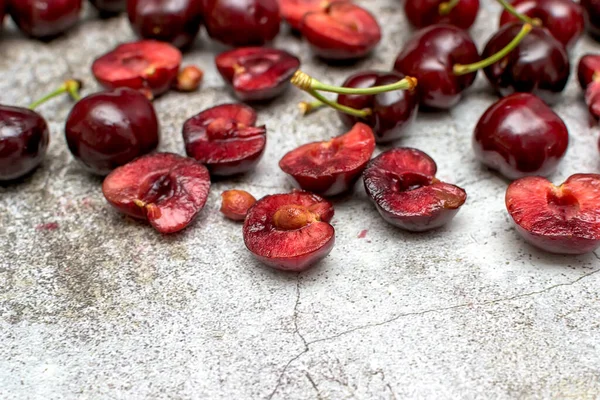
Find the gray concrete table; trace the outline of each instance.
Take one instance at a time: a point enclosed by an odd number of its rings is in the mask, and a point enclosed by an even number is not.
[[[235,399],[566,398],[599,398],[600,388],[600,253],[577,257],[550,256],[524,244],[512,227],[503,202],[507,183],[475,162],[470,146],[472,130],[479,116],[496,99],[481,74],[465,100],[449,113],[421,114],[413,132],[398,144],[422,149],[438,161],[440,177],[466,188],[470,199],[451,225],[429,234],[407,234],[384,223],[358,184],[354,194],[335,201],[337,244],[330,256],[315,269],[301,274],[279,273],[257,264],[244,248],[240,225],[225,220],[218,212],[220,192],[228,188],[243,188],[259,196],[291,189],[277,163],[282,154],[300,144],[341,134],[343,129],[334,112],[326,110],[303,119],[295,105],[306,96],[294,90],[259,112],[259,120],[269,127],[267,154],[255,172],[243,177],[214,184],[207,206],[193,226],[180,234],[164,238],[144,224],[124,217],[108,207],[100,191],[101,180],[83,172],[67,151],[62,128],[72,102],[65,98],[39,108],[52,128],[51,149],[43,166],[23,184],[0,189],[0,399],[194,398]],[[67,36],[46,45],[20,37],[11,23],[0,43],[0,102],[25,105],[70,76],[85,79],[87,94],[98,89],[89,71],[92,60],[118,43],[134,38],[124,17],[101,22],[88,10],[86,20]],[[365,0],[360,3],[379,16],[385,38],[373,56],[353,67],[330,67],[312,57],[305,42],[282,34],[276,44],[301,56],[304,70],[337,84],[356,69],[388,69],[410,32],[398,0]],[[212,63],[215,52],[204,35],[184,61],[197,63],[207,71],[202,92],[192,95],[168,94],[155,102],[162,124],[162,150],[184,153],[180,129],[186,118],[212,105],[232,101]],[[591,128],[576,79],[572,79],[556,111],[564,118],[571,132],[570,150],[554,179],[558,183],[575,172],[599,172],[598,129]],[[472,32],[481,48],[496,26],[498,7],[488,0]],[[573,60],[600,47],[585,37],[574,51]]]

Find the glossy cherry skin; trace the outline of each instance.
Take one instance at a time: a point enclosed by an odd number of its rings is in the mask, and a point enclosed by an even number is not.
[[[577,41],[581,36],[585,27],[585,23],[581,6],[570,0],[515,0],[511,3],[517,11],[531,18],[537,18],[542,22],[542,26],[548,30],[552,36],[564,45],[568,50],[573,48]],[[501,15],[500,22],[500,26],[520,20],[506,10]]]
[[[510,54],[502,60],[484,69],[485,74],[490,83],[502,97],[517,92],[525,92],[532,93],[540,97],[549,104],[553,104],[558,100],[568,81],[570,73],[570,62],[564,46],[550,35],[547,30],[534,27],[532,30]],[[509,44],[522,29],[522,23],[513,23],[504,26],[489,40],[481,57],[486,58],[496,53]]]
[[[82,6],[82,0],[14,0],[10,2],[9,12],[12,18],[21,31],[27,35],[35,38],[44,39],[49,39],[59,35],[71,28],[78,22]]]
[[[442,3],[447,2],[447,0],[406,0],[404,8],[407,18],[412,25],[417,28],[421,28],[436,24],[450,24],[458,27],[462,29],[469,29],[475,21],[478,14],[480,4],[478,0],[460,0],[456,6],[446,15],[441,15],[439,8]]]
[[[0,0],[0,29],[2,29],[3,24],[6,13],[7,3],[6,5],[6,0]]]
[[[349,128],[353,126],[358,122],[364,122],[373,129],[377,143],[388,143],[399,139],[409,130],[418,112],[418,91],[400,90],[385,92],[374,96],[358,95],[339,95],[337,100],[340,104],[360,110],[369,108],[373,113],[365,120],[340,112],[338,114],[342,122]],[[359,88],[365,88],[395,83],[404,78],[402,74],[393,72],[371,71],[364,71],[352,75],[343,83],[342,87]]]
[[[44,159],[49,143],[49,131],[48,126],[44,118],[34,111],[24,108],[0,105],[0,182],[18,179],[33,171]]]
[[[99,12],[101,17],[108,17],[116,15],[126,10],[127,4],[127,0],[89,0]]]
[[[589,32],[596,40],[600,40],[600,1],[596,0],[580,0],[580,3],[583,8],[584,12],[584,16],[586,21],[586,26]]]
[[[210,38],[234,47],[251,46],[261,46],[273,40],[279,32],[281,19],[277,0],[203,0],[205,26]]]
[[[580,60],[578,66],[578,80],[581,87],[584,91],[587,89],[589,84],[596,80],[600,80],[600,54],[585,54]],[[597,75],[596,79],[593,77]]]
[[[433,25],[419,31],[410,38],[397,58],[393,69],[407,76],[417,77],[421,105],[431,108],[440,109],[449,109],[458,103],[462,96],[462,92],[472,85],[476,77],[476,72],[460,76],[456,76],[453,72],[453,65],[458,64],[471,64],[479,61],[480,57],[476,46],[472,39],[466,31],[451,25]]]
[[[128,0],[127,9],[129,20],[133,29],[140,37],[148,39],[153,39],[170,43],[179,48],[187,48],[193,43],[200,29],[202,18],[202,7],[201,0]]]
[[[159,128],[157,116],[151,102],[141,92],[128,88],[119,88],[114,90],[93,94],[79,101],[73,108],[68,116],[65,129],[67,144],[74,157],[80,161],[90,172],[100,175],[106,175],[116,168],[154,150],[159,142]]]
[[[477,159],[489,167],[498,171],[507,178],[512,180],[533,175],[547,176],[553,173],[566,153],[569,141],[568,129],[560,117],[551,110],[539,97],[526,93],[517,93],[501,99],[487,110],[476,125],[473,140],[473,148]]]

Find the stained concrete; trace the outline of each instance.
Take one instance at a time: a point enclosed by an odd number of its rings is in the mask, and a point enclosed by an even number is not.
[[[335,200],[337,244],[330,256],[314,270],[300,274],[279,273],[257,264],[244,248],[240,225],[226,220],[218,213],[220,192],[232,188],[243,188],[258,196],[285,191],[291,188],[276,163],[285,152],[301,144],[338,135],[344,130],[333,112],[327,110],[301,119],[295,104],[306,97],[297,90],[259,110],[259,121],[269,127],[269,142],[265,157],[253,174],[214,184],[207,206],[193,226],[177,236],[163,237],[144,224],[124,217],[108,207],[101,194],[100,181],[81,170],[66,149],[62,127],[72,102],[64,98],[39,108],[52,127],[52,144],[44,165],[22,184],[0,189],[0,399],[131,399],[154,398],[195,399],[311,399],[600,398],[600,252],[578,257],[549,256],[525,244],[512,228],[502,200],[508,182],[478,165],[469,146],[476,119],[496,98],[481,75],[462,103],[448,113],[421,114],[413,132],[397,144],[425,150],[438,161],[440,177],[466,188],[470,199],[451,225],[429,234],[409,234],[384,224],[358,184],[354,194]],[[118,43],[133,38],[125,17],[100,22],[88,9],[86,21],[68,35],[46,45],[22,38],[11,24],[0,42],[0,102],[24,105],[48,91],[65,78],[74,76],[85,80],[87,94],[98,90],[89,69],[92,60]],[[185,119],[209,106],[232,101],[213,65],[214,49],[204,35],[184,61],[201,65],[207,76],[200,94],[168,94],[155,102],[162,124],[162,150],[184,152],[180,130]],[[306,43],[286,33],[275,43],[301,56],[304,70],[338,84],[354,70],[367,68],[388,69],[410,31],[397,0],[373,0],[360,2],[378,16],[384,30],[384,41],[372,57],[351,67],[331,67],[312,57]],[[572,141],[567,155],[553,179],[558,183],[575,172],[599,172],[598,129],[591,127],[576,81],[572,79],[557,109],[569,127]],[[488,0],[472,33],[482,47],[496,25],[497,8]],[[600,47],[585,37],[574,51],[573,60]]]

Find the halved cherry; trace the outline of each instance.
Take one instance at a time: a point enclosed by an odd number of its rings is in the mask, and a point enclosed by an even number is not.
[[[600,55],[592,54],[585,54],[580,60],[578,67],[578,79],[581,87],[585,94],[585,100],[591,115],[597,119],[600,119]]]
[[[370,127],[362,123],[357,123],[349,132],[328,141],[309,143],[287,153],[279,163],[280,168],[291,177],[294,183],[304,190],[316,193],[325,196],[333,196],[347,191],[351,189],[373,154],[375,147],[375,138]]]
[[[226,82],[233,87],[236,97],[243,101],[269,100],[278,96],[289,87],[289,80],[300,65],[300,59],[285,51],[260,47],[246,47],[224,52],[218,55],[215,60],[218,71]]]
[[[301,33],[311,45],[315,53],[324,59],[341,60],[356,59],[368,55],[381,40],[381,28],[373,15],[363,8],[349,2],[333,2],[328,7],[316,12],[311,12],[305,15],[301,27]]]
[[[319,12],[327,8],[332,1],[326,0],[279,0],[280,10],[281,15],[292,28],[299,31],[301,28],[303,17],[310,12]]]
[[[466,200],[466,191],[456,186],[442,182],[435,178],[437,167],[435,162],[426,154],[418,150],[410,148],[396,148],[383,153],[371,161],[364,172],[364,182],[367,193],[375,204],[382,217],[391,224],[409,231],[419,232],[438,228],[446,224],[454,217]]]
[[[515,222],[517,230],[525,240],[534,246],[552,253],[565,254],[582,254],[591,252],[600,247],[600,174],[577,174],[568,178],[566,182],[557,187],[545,178],[539,177],[526,177],[513,182],[508,188],[506,195],[506,205],[509,213]]]
[[[248,249],[258,260],[271,267],[282,270],[300,272],[306,270],[329,254],[335,244],[335,230],[329,223],[335,213],[332,204],[318,196],[307,192],[296,191],[291,193],[266,196],[260,200],[250,209],[246,218],[243,230],[244,241]]]
[[[104,196],[111,205],[120,211],[135,218],[148,220],[156,230],[164,234],[177,232],[187,227],[195,218],[205,205],[210,189],[210,179],[208,171],[203,165],[189,158],[170,153],[155,153],[137,159],[111,172],[104,181],[102,188]]]
[[[256,199],[248,192],[241,190],[227,190],[221,194],[222,202],[220,210],[227,218],[236,221],[244,221],[249,209],[256,203]]]
[[[264,126],[256,127],[256,112],[250,107],[240,104],[224,104],[206,110],[187,120],[183,128],[183,135],[187,154],[209,167],[211,174],[219,176],[228,176],[249,171],[260,161],[266,145],[266,130]]]
[[[142,91],[149,96],[156,96],[168,91],[176,80],[182,59],[182,54],[177,48],[167,43],[151,40],[143,40],[119,45],[113,50],[95,60],[92,66],[92,72],[100,84],[107,88],[112,89],[119,87],[127,87]]]

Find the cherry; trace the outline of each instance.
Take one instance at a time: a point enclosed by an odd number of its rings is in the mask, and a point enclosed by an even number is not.
[[[296,191],[288,194],[280,194],[267,196],[259,200],[249,211],[244,224],[243,230],[244,242],[249,251],[260,261],[268,266],[281,270],[298,272],[305,271],[329,254],[333,248],[335,241],[335,229],[329,224],[334,214],[333,205],[320,197],[311,193]]]
[[[363,8],[350,2],[343,1],[330,3],[326,8],[313,12],[308,13],[304,16],[301,26],[301,33],[309,43],[316,54],[324,59],[339,60],[357,59],[366,56],[374,49],[381,39],[381,28],[373,15]]]
[[[0,29],[2,29],[4,20],[5,18],[6,12],[7,7],[6,0],[0,0]]]
[[[600,2],[597,0],[580,0],[580,3],[584,11],[584,16],[586,21],[586,25],[589,32],[597,41],[600,37]]]
[[[555,103],[566,86],[570,73],[570,65],[568,55],[563,45],[551,36],[546,29],[534,27],[529,34],[525,36],[517,47],[501,61],[485,68],[484,71],[489,81],[499,94],[503,96],[517,92],[527,92],[535,94],[548,103]],[[483,52],[483,58],[496,53],[514,39],[522,29],[522,23],[511,23],[502,27],[488,42]]]
[[[509,179],[515,179],[530,175],[538,175],[547,176],[553,173],[565,154],[569,143],[568,129],[560,117],[551,110],[542,100],[535,96],[527,93],[517,93],[501,99],[490,107],[483,115],[476,126],[473,139],[473,147],[478,160],[492,169],[496,170]]]
[[[417,28],[421,28],[436,24],[449,24],[454,25],[462,29],[469,29],[475,21],[479,10],[479,0],[411,0],[405,2],[405,13],[410,23]]]
[[[207,166],[212,174],[218,176],[228,176],[247,172],[255,167],[260,160],[264,152],[266,144],[266,127],[256,127],[256,112],[250,107],[240,104],[223,104],[203,111],[186,121],[183,128],[183,135],[187,154]]]
[[[164,93],[172,87],[177,78],[182,58],[181,52],[170,44],[152,40],[143,40],[119,45],[113,50],[95,60],[92,66],[92,71],[95,77],[101,85],[108,89],[114,89],[120,87],[127,87],[141,91],[150,98]]]
[[[373,95],[349,95],[339,94],[337,103],[360,110],[368,109],[373,110],[367,118],[356,117],[343,112],[338,112],[339,117],[348,128],[361,120],[373,128],[377,143],[385,143],[394,141],[402,137],[416,118],[419,100],[417,90],[396,90]],[[402,74],[392,72],[370,71],[362,71],[349,77],[341,86],[352,88],[367,88],[391,84],[405,78]]]
[[[84,98],[75,105],[68,116],[65,127],[66,139],[69,148],[74,157],[82,163],[87,170],[98,175],[106,175],[114,169],[156,149],[159,142],[159,127],[156,114],[151,102],[140,92],[127,88],[119,88],[109,91],[93,94]]]
[[[93,6],[100,12],[100,16],[104,18],[114,16],[126,10],[127,4],[127,0],[90,0]]]
[[[281,50],[258,47],[246,47],[220,53],[215,60],[216,66],[223,79],[232,87],[236,97],[243,101],[260,101],[272,99],[282,94],[289,86],[290,79],[300,65],[300,60],[295,56],[285,51]]]
[[[585,23],[581,6],[570,0],[513,0],[510,9],[505,9],[500,18],[500,26],[523,20],[523,16],[528,17],[526,22],[532,22],[531,19],[537,19],[541,24],[545,28],[549,31],[551,35],[561,43],[568,49],[572,49],[577,41],[581,36],[585,27]]]
[[[592,252],[600,246],[600,175],[594,174],[577,174],[570,177],[561,186],[555,186],[545,178],[539,177],[526,177],[513,182],[508,188],[506,195],[506,206],[508,211],[515,223],[517,232],[530,244],[548,252],[562,254],[583,254]]]
[[[207,169],[199,163],[191,159],[170,153],[157,153],[147,155],[116,169],[105,178],[102,187],[103,193],[108,202],[119,211],[134,218],[148,220],[157,231],[164,234],[174,233],[185,229],[196,217],[205,205],[210,189],[210,179]]]
[[[364,184],[367,193],[376,206],[383,219],[393,225],[409,231],[420,232],[438,228],[450,222],[465,202],[467,196],[464,190],[456,186],[442,182],[435,178],[437,167],[435,162],[426,154],[418,150],[409,148],[397,148],[384,152],[372,160],[368,165],[364,173]]]
[[[331,2],[327,0],[279,0],[280,12],[283,19],[296,31],[300,31],[303,19],[306,14],[310,12],[320,12],[324,10],[329,6]],[[347,1],[345,0],[336,0],[339,1]]]
[[[71,28],[78,22],[80,13],[82,8],[82,0],[11,0],[8,10],[13,20],[22,32],[31,37],[42,39],[51,39],[63,33]]]
[[[349,132],[328,141],[310,143],[299,147],[287,153],[279,163],[280,168],[291,177],[293,183],[304,190],[325,196],[333,196],[347,191],[352,188],[371,157],[375,148],[375,140],[371,128],[364,124],[358,122]]]
[[[281,19],[277,0],[203,0],[205,25],[210,37],[227,45],[238,47],[245,46],[261,46],[273,40],[279,32]]]
[[[244,221],[249,209],[256,203],[256,199],[248,192],[241,190],[229,190],[221,193],[222,203],[220,211],[228,218],[235,221]]]
[[[585,54],[580,60],[578,67],[578,79],[581,87],[585,93],[585,100],[590,112],[596,119],[600,119],[600,55],[590,54]]]
[[[188,48],[194,41],[200,29],[202,18],[202,7],[201,0],[129,0],[127,7],[129,20],[134,31],[141,37],[147,39],[153,39],[170,43],[179,48]]]

